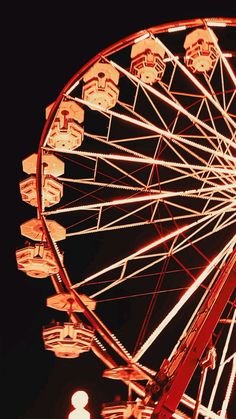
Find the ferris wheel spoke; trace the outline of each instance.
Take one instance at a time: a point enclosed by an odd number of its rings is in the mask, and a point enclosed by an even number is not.
[[[177,348],[184,337],[191,324],[199,311],[202,304],[205,299],[206,295],[204,293],[194,310],[182,332],[180,337],[173,349],[169,357],[170,360],[173,357],[175,353]],[[229,252],[230,254],[230,248],[229,251],[226,251],[219,264],[218,263],[219,269],[222,269],[227,259]],[[212,286],[217,279],[218,275],[218,271],[216,271],[213,276],[210,283],[206,289],[210,292]],[[195,278],[191,278],[194,279],[195,281]]]
[[[203,170],[198,169],[192,165],[191,167],[191,171],[188,176],[198,179],[202,184],[202,188],[204,188],[206,184],[214,185],[219,180],[219,176],[217,172],[216,166],[213,166],[212,162],[213,158],[213,154],[212,157],[207,161],[198,157],[197,158],[202,162],[206,164]],[[225,176],[220,176],[220,181],[226,185],[228,184],[229,178],[234,183],[234,178],[231,170],[234,170],[229,167],[229,172]],[[186,164],[185,159],[181,155],[175,148],[173,143],[166,141],[167,145],[168,143],[169,148],[173,150],[180,159],[182,161]],[[185,151],[186,151],[192,156],[196,157],[196,153],[193,152],[191,147],[187,147],[183,144],[177,144]],[[207,170],[208,166],[212,167],[212,172]],[[169,178],[169,182],[174,182],[174,178],[170,179]],[[221,161],[221,166],[226,167]],[[181,178],[178,175],[178,182]],[[215,182],[212,181],[215,180]]]
[[[197,148],[204,151],[208,152],[210,156],[215,155],[223,158],[230,161],[235,162],[235,157],[229,154],[229,155],[210,148],[198,143],[195,143],[184,138],[180,136],[170,132],[166,130],[161,129],[151,123],[147,123],[126,115],[110,110],[106,110],[106,112],[117,117],[117,118],[122,119],[133,124],[155,132],[160,135],[165,139],[165,138],[182,143],[187,143],[185,144],[190,145],[194,148]],[[236,147],[234,142],[230,140],[223,136],[223,138],[228,143],[235,148]],[[77,101],[88,105],[90,104],[81,99],[74,99]],[[216,137],[222,137],[222,135],[219,133],[216,134],[214,130],[212,129],[213,132]],[[97,110],[101,110],[101,106],[95,106]]]
[[[189,152],[189,155],[193,154],[192,148],[196,147],[202,150],[207,151],[210,153],[210,159],[207,163],[205,160],[206,166],[209,166],[209,163],[211,159],[212,161],[214,157],[214,156],[219,157],[221,157],[225,159],[227,157],[226,154],[220,151],[214,149],[210,149],[206,146],[200,145],[198,143],[181,138],[180,141],[185,144],[188,144],[189,148],[185,148],[182,143],[181,145],[178,140],[179,145]],[[234,161],[236,157],[230,156],[229,155],[229,160]],[[168,142],[169,147],[173,149],[173,147],[170,142],[169,144]],[[195,153],[194,155],[197,159],[201,159]],[[182,160],[182,156],[177,152],[176,153]],[[194,171],[195,167],[192,166],[190,170]],[[219,158],[219,161],[222,166],[222,162]],[[173,142],[174,135],[171,136],[173,136],[172,141]],[[212,169],[214,165],[211,165]],[[207,178],[210,175],[208,174]],[[229,175],[230,177],[230,173],[229,171]],[[222,177],[221,180],[223,180]],[[213,172],[214,174],[214,169]]]
[[[132,216],[139,213],[140,211],[153,205],[153,203],[151,202],[132,211],[130,211],[126,214],[115,218],[109,223],[102,222],[103,218],[103,213],[100,208],[98,217],[96,213],[89,218],[94,218],[95,222],[93,226],[89,228],[85,228],[81,227],[83,220],[80,220],[79,225],[80,223],[80,230],[69,233],[67,230],[66,236],[69,237],[79,235],[97,233],[107,231],[130,228],[139,227],[150,224],[159,224],[173,220],[173,215],[164,218],[157,215],[156,213],[158,205],[158,201],[151,211],[149,217],[143,221],[139,221],[129,222],[132,220]],[[223,200],[223,203],[219,203],[207,210],[201,213],[196,211],[189,207],[179,205],[171,201],[165,200],[166,204],[167,204],[171,207],[176,208],[182,210],[182,215],[175,215],[175,221],[200,217],[204,214],[214,214],[216,211],[221,213],[221,218],[228,212],[234,212],[231,206],[226,208]],[[127,219],[126,223],[122,224],[120,222]],[[235,216],[232,214],[232,218]],[[88,219],[86,217],[85,221]]]
[[[230,216],[225,222],[220,224],[221,217],[221,213],[220,215],[212,213],[212,217],[211,219],[206,221],[207,222],[198,228],[199,229],[194,230],[194,232],[184,239],[183,238],[181,242],[177,247],[176,245],[175,251],[182,251],[186,248],[197,243],[197,242],[201,241],[217,232],[218,232],[226,227],[227,227],[236,223],[235,217],[233,213],[230,221]],[[213,225],[212,229],[206,233],[204,234],[200,232],[208,225],[213,223],[214,222],[215,222],[215,226]],[[196,236],[196,238],[193,237]],[[201,233],[200,235],[198,234]]]
[[[182,139],[174,141],[178,144],[178,146],[183,148],[186,146],[185,150],[189,151],[189,155],[192,155],[198,160],[205,163],[207,166],[212,165],[213,167],[213,161],[216,160],[220,165],[224,167],[227,159],[227,165],[234,167],[234,158],[228,145],[225,146],[225,150],[222,149],[223,140],[217,140],[218,136],[217,130],[215,126],[213,116],[212,118],[211,113],[209,109],[210,118],[211,116],[212,125],[215,130],[215,138],[212,136],[207,136],[207,142],[212,148],[205,146],[198,141],[205,139],[205,135],[200,130],[199,133],[201,135],[185,135],[184,140],[182,135],[181,138]],[[192,151],[196,148],[203,151],[209,152],[208,158],[203,159],[194,152]],[[202,103],[206,102],[204,98],[201,102]],[[169,141],[169,147],[173,147]],[[234,137],[233,133],[231,137]],[[199,111],[200,113],[200,106]],[[197,115],[198,118],[198,112]]]
[[[212,163],[215,158],[221,166],[225,166],[224,162],[227,158],[228,164],[232,164],[232,167],[234,167],[234,163],[235,157],[231,155],[228,144],[224,152],[222,149],[221,144],[222,140],[218,143],[213,142],[209,136],[207,138],[212,147],[212,149],[201,144],[196,140],[200,136],[191,137],[190,136],[191,140],[182,137],[176,138],[173,134],[173,138],[175,138],[175,143],[186,151],[188,151],[189,155],[193,156],[198,160],[204,163],[208,166],[211,164],[212,167],[214,167]],[[209,152],[209,156],[208,160],[203,160],[200,156],[193,152],[194,147],[204,151]],[[215,138],[217,139],[218,135],[217,134],[217,130],[215,126],[213,117],[209,108],[209,113],[213,128],[214,128],[216,133]],[[173,145],[173,141],[168,142],[168,146],[173,149],[174,149]],[[179,154],[176,149],[176,154],[182,159],[183,159],[180,153]],[[203,104],[205,101],[204,97],[201,102]],[[171,92],[168,90],[166,90],[170,96]],[[232,132],[232,138],[234,135]],[[210,175],[208,173],[207,177]],[[207,102],[206,105],[208,107]],[[202,130],[200,133],[202,134]],[[200,107],[199,110],[200,113]],[[197,115],[198,118],[198,112]]]
[[[148,91],[159,98],[172,107],[178,112],[180,112],[184,115],[188,117],[191,122],[204,129],[215,136],[216,134],[215,129],[210,126],[192,114],[181,105],[173,100],[164,95],[160,92],[149,85],[143,82],[135,76],[129,72],[113,61],[110,61],[112,65],[116,68],[122,73],[123,73],[129,78],[135,80],[137,84],[139,84]],[[234,148],[236,148],[234,141],[228,138],[219,132],[217,132],[217,138],[221,139]],[[84,101],[77,99],[80,102],[86,104]],[[140,126],[146,126],[141,123],[140,121]],[[224,114],[229,115],[224,111],[222,110]],[[234,127],[236,127],[236,123],[233,123]],[[182,65],[181,65],[184,69],[186,68]],[[180,62],[177,59],[176,62]],[[95,107],[98,109],[100,107]],[[192,80],[192,74],[191,77]],[[206,135],[207,138],[207,134]]]
[[[89,349],[108,367],[103,376],[121,381],[128,386],[128,401],[113,405],[115,414],[154,417],[158,408],[163,416],[181,418],[191,410],[194,417],[201,415],[207,419],[220,419],[228,414],[236,366],[235,352],[232,352],[233,330],[235,323],[234,278],[231,272],[235,259],[236,124],[235,104],[236,96],[236,78],[233,66],[236,61],[235,53],[230,56],[236,19],[206,18],[153,27],[128,37],[99,53],[79,70],[45,111],[46,121],[37,152],[22,161],[23,171],[30,176],[19,185],[23,201],[37,208],[37,217],[21,224],[21,234],[33,242],[17,252],[17,266],[29,276],[43,278],[50,277],[55,294],[47,299],[47,306],[63,312],[69,320],[53,329],[55,341],[45,340],[45,347],[61,357],[76,357]],[[209,354],[209,341],[217,354],[214,373],[210,374],[203,364]],[[165,353],[157,370],[158,359],[153,360],[153,353],[157,354],[167,333],[170,355]],[[61,336],[69,328],[73,331],[84,330],[87,341],[71,335],[72,346],[68,346],[68,337]],[[105,403],[101,415],[110,419],[114,412]],[[133,391],[142,398],[142,402],[131,401]],[[142,365],[139,360],[144,357],[154,368]],[[225,393],[219,389],[225,379]],[[115,310],[123,315],[113,319]],[[138,380],[146,380],[146,385],[139,385]],[[208,381],[214,388],[207,392]],[[186,385],[190,371],[194,375]],[[154,393],[160,383],[160,393]]]
[[[218,44],[216,35],[215,34],[212,29],[208,26],[207,28],[209,33],[210,33],[211,37],[216,49],[217,50],[222,61],[231,79],[235,86],[236,88],[236,78],[234,73],[225,55],[222,51]]]
[[[181,63],[172,53],[167,47],[160,39],[160,38],[156,37],[156,41],[164,48],[167,54],[176,64],[181,70],[193,83],[200,91],[214,106],[222,115],[226,120],[228,120],[233,127],[236,128],[236,123],[231,117],[221,106],[212,96],[199,81],[188,69],[188,68]],[[211,29],[211,34],[213,34],[213,32]],[[232,73],[230,70],[230,75],[232,75]],[[229,69],[228,65],[226,69]]]
[[[119,113],[112,111],[108,110],[106,111],[112,115],[116,115],[116,117],[121,118],[134,124],[137,125],[137,124],[142,126],[149,130],[151,129],[156,132],[164,138],[168,138],[172,140],[177,141],[177,143],[182,143],[188,145],[188,149],[193,148],[197,148],[204,151],[208,152],[210,156],[222,157],[225,160],[232,161],[232,163],[235,163],[236,159],[235,157],[214,149],[212,149],[196,142],[191,141],[183,138],[175,134],[165,130],[162,130],[152,124],[149,124]],[[75,154],[82,155],[88,157],[96,157],[95,152],[93,156],[93,154],[88,152],[78,152],[72,151],[71,154]],[[122,150],[132,154],[137,154],[132,149],[122,148]],[[146,156],[142,155],[144,161],[149,162],[154,160]],[[129,156],[123,156],[122,159],[129,159]],[[77,101],[82,102],[86,102],[80,99],[74,99]],[[97,153],[97,157],[98,156],[102,157],[102,154]],[[118,158],[113,156],[109,158]],[[61,151],[56,149],[55,149],[55,151]],[[233,169],[232,169],[234,174],[234,167]],[[217,137],[219,134],[217,132]],[[194,170],[194,167],[191,168]],[[98,109],[101,107],[97,107]],[[197,156],[195,153],[195,157]],[[115,143],[109,143],[114,144]]]
[[[200,119],[201,115],[200,115],[203,105],[205,104],[212,126],[212,128],[215,132],[215,135],[212,135],[212,138],[216,139],[217,142],[211,140],[211,136],[207,135],[207,137],[205,133],[199,125],[198,130],[200,131],[196,134],[189,135],[192,140],[202,138],[207,140],[211,144],[212,148],[212,156],[220,156],[220,154],[214,154],[213,150],[217,151],[218,150],[222,153],[220,157],[226,158],[225,154],[222,149],[221,142],[224,142],[222,137],[218,145],[218,139],[219,134],[216,127],[212,113],[207,101],[206,101],[205,97],[201,97],[197,96],[199,104],[198,109],[195,116],[196,118]],[[160,84],[167,95],[180,106],[181,106],[180,102],[179,102],[174,94],[164,83],[160,82]],[[185,135],[185,141],[187,144],[188,131],[188,127],[182,130],[181,140],[183,143],[183,132]],[[172,133],[174,133],[175,126],[178,120],[179,116],[177,115],[175,119],[175,123],[173,124]],[[192,141],[190,144],[193,148],[198,146],[198,142]],[[233,141],[235,130],[230,129],[232,139]],[[177,96],[181,95],[185,96],[185,92],[178,92]],[[229,143],[226,148],[227,152],[231,154],[229,148]],[[146,87],[143,87],[143,89],[147,95]],[[197,106],[194,102],[193,105]]]
[[[121,267],[129,261],[142,254],[171,239],[175,237],[185,231],[190,227],[188,226],[184,226],[171,233],[167,234],[166,236],[155,241],[150,243],[137,251],[105,268],[98,272],[73,285],[72,288],[77,288],[82,285],[114,269]]]
[[[104,182],[99,182],[91,178],[86,179],[78,178],[80,179],[72,178],[58,177],[58,180],[67,183],[83,184],[93,186],[97,186],[106,189],[113,189],[141,192],[145,191],[149,193],[157,194],[160,190],[160,186],[162,187],[165,185],[169,184],[173,185],[174,183],[184,179],[189,178],[190,174],[185,174],[185,172],[179,170],[178,173],[184,172],[182,176],[177,176],[170,179],[167,179],[160,182],[149,185],[149,184],[144,187],[137,187],[130,185],[116,183],[120,180],[114,180],[110,183]],[[213,187],[216,187],[217,183],[218,177],[213,176],[209,176],[207,183]],[[208,171],[205,169],[203,170],[195,171],[195,177],[199,179],[201,174]],[[230,198],[226,193],[227,188],[222,187],[221,191],[223,195]],[[212,190],[209,191],[206,186],[201,195],[207,194],[212,192]],[[225,183],[229,190],[234,187],[234,183]],[[223,175],[225,171],[220,171],[219,175],[224,179]],[[214,196],[211,195],[212,200],[215,200]],[[162,166],[164,167],[167,165],[166,163]],[[228,173],[226,178],[228,181]],[[160,166],[163,165],[161,161]],[[158,186],[159,188],[153,189]],[[122,180],[122,178],[119,179]],[[215,180],[215,182],[212,181]],[[93,191],[96,192],[96,190]]]
[[[162,254],[155,253],[147,254],[143,254],[133,257],[130,261],[135,261],[142,259],[144,260],[144,265],[135,270],[131,271],[131,269],[129,266],[129,274],[125,274],[127,267],[129,261],[125,261],[123,265],[122,271],[118,279],[114,280],[108,285],[89,297],[94,298],[103,293],[119,285],[123,282],[133,278],[142,272],[143,272],[156,265],[162,261],[167,259],[170,255],[172,256],[190,247],[212,235],[217,232],[221,231],[226,226],[232,225],[236,223],[235,216],[232,221],[223,226],[219,225],[219,220],[217,220],[217,216],[213,216],[210,220],[208,220],[191,234],[189,235],[178,243],[177,236],[175,237],[171,246],[166,253]],[[201,234],[202,230],[206,228],[208,224],[212,224],[215,220],[215,225],[209,233]],[[146,260],[151,258],[155,260],[148,263],[146,261]]]
[[[201,223],[207,222],[207,221],[212,219],[212,214],[208,215],[203,217],[199,220],[193,222],[185,226],[178,228],[174,231],[159,239],[152,242],[126,257],[101,270],[96,273],[91,275],[83,280],[73,285],[72,284],[72,288],[77,288],[81,286],[106,273],[115,269],[120,268],[127,267],[127,263],[138,258],[158,246],[169,241],[170,240],[191,229]],[[124,275],[124,270],[123,273]]]
[[[177,243],[175,247],[172,252],[172,256],[179,252],[181,252],[191,246],[196,245],[196,243],[203,241],[210,236],[213,236],[215,232],[216,233],[224,229],[225,228],[235,224],[236,222],[235,217],[232,215],[233,220],[227,219],[224,224],[219,224],[219,222],[220,216],[218,219],[215,217],[201,226],[190,235],[184,239],[183,239],[181,243]],[[213,231],[204,234],[198,235],[201,231],[203,229],[209,224],[213,222],[216,218],[215,225],[215,227],[211,230]],[[195,239],[194,236],[198,236]]]
[[[194,178],[196,177],[201,179],[200,173],[204,173],[208,174],[212,169],[208,165],[204,166],[195,165],[175,162],[165,161],[158,159],[146,159],[135,157],[119,156],[111,154],[107,155],[95,153],[85,153],[77,152],[76,154],[85,156],[89,158],[100,159],[113,166],[125,176],[140,184],[141,183],[141,189],[136,188],[132,185],[129,190],[139,190],[146,189],[150,192],[154,192],[142,182],[139,181],[138,179],[128,172],[122,169],[117,165],[112,164],[109,160],[114,160],[120,162],[126,162],[144,163],[152,165],[156,165],[170,168],[180,173],[183,173],[186,177],[191,176]],[[218,166],[214,168],[213,173],[218,175],[221,181],[227,186],[224,193],[226,193],[227,189],[233,188],[233,184],[227,185],[228,181],[228,177],[235,173],[235,169],[222,168]],[[100,182],[100,184],[94,180],[94,175],[96,178],[96,172],[91,179],[70,179],[60,178],[63,180],[74,183],[86,183],[92,185],[102,185]],[[164,183],[169,182],[175,182],[175,177],[166,181],[162,181],[159,185],[164,185]],[[210,177],[207,182],[212,185],[216,185],[216,182],[213,182],[213,178]],[[110,188],[119,188],[114,183],[107,185]],[[120,186],[120,188],[129,189],[129,186]],[[176,181],[184,178],[184,175],[183,177],[176,177]],[[206,179],[204,177],[204,183],[206,183]],[[222,190],[225,188],[217,187]],[[224,179],[224,175],[226,176],[226,180]],[[207,191],[205,187],[204,192]],[[153,187],[154,185],[150,185]]]
[[[234,246],[236,242],[236,235],[222,250],[209,264],[207,267],[192,284],[184,294],[178,302],[168,314],[164,320],[159,324],[155,330],[146,341],[133,357],[133,362],[137,362],[144,354],[150,346],[163,330],[175,316],[177,313],[188,300],[191,296],[196,290],[203,282],[212,270],[214,270],[217,265],[228,250]]]
[[[205,97],[198,94],[194,95],[193,93],[192,97],[197,99],[194,101],[186,108],[192,110],[193,115],[198,119],[201,119],[201,113],[203,112],[204,106],[207,113],[207,115],[205,115],[204,120],[208,120],[211,122],[212,128],[215,132],[215,136],[211,135],[206,135],[202,127],[198,125],[198,131],[197,135],[192,135],[192,137],[204,139],[208,141],[211,139],[211,136],[217,139],[217,130],[213,115],[213,114]],[[171,99],[181,107],[180,98],[186,98],[186,93],[181,91],[181,92],[172,91],[172,90],[169,86],[162,82],[159,82],[167,96],[171,98]],[[190,124],[182,128],[181,133],[187,135]],[[175,121],[173,125],[175,126],[178,120],[178,116],[176,116]],[[217,145],[212,142],[213,147],[217,150]],[[231,135],[233,136],[231,128]],[[211,90],[212,88],[211,84],[210,86]],[[194,112],[194,107],[196,109]],[[223,138],[220,139],[223,141]],[[187,97],[189,96],[187,93]]]
[[[92,152],[82,152],[78,151],[74,152],[68,152],[67,153],[94,159],[98,158],[103,159],[108,161],[111,160],[116,160],[122,162],[130,162],[150,164],[161,165],[167,167],[173,167],[174,169],[179,168],[183,168],[194,170],[198,170],[210,172],[212,171],[220,174],[224,173],[228,175],[235,175],[235,168],[227,168],[227,166],[220,167],[219,165],[215,166],[209,167],[202,165],[191,164],[186,162],[182,163],[171,161],[163,161],[165,160],[151,158],[147,156],[141,157],[135,157],[123,155],[111,154],[100,153]],[[200,146],[196,147],[204,151],[212,152],[212,150]],[[229,159],[236,163],[236,158],[232,157]],[[191,146],[191,141],[187,143]],[[60,151],[60,149],[56,150],[54,151]],[[202,161],[206,163],[203,159]]]
[[[115,199],[111,201],[94,203],[85,205],[79,205],[74,207],[57,209],[56,210],[46,211],[43,212],[44,215],[48,215],[64,213],[85,210],[95,210],[104,207],[109,207],[126,204],[136,203],[148,201],[155,203],[155,200],[163,200],[167,198],[179,196],[186,197],[190,197],[188,198],[194,197],[200,199],[208,199],[208,197],[205,197],[204,194],[202,196],[199,194],[203,192],[201,189],[192,189],[190,190],[181,191],[175,192],[163,192],[156,194],[145,195],[136,197],[130,197],[123,199]],[[220,191],[225,189],[225,185],[209,188],[205,188],[204,192]],[[233,185],[229,188],[231,189],[235,186]],[[219,198],[213,198],[216,200]]]
[[[217,138],[217,128],[216,128],[213,115],[208,103],[205,97],[203,97],[200,101],[198,113],[197,111],[196,116],[200,118],[200,112],[203,105],[204,103],[206,107],[207,108],[210,120],[211,120],[212,126],[215,130],[216,134],[216,140]],[[223,141],[224,140],[220,140],[220,142],[217,141],[217,143],[213,142],[210,136],[208,136],[208,140],[212,146],[216,150],[220,150],[221,152],[225,152],[227,150],[232,156],[232,153],[230,153],[229,145],[226,146],[224,151],[222,149],[221,145]],[[229,125],[228,121],[226,121],[228,127],[231,134],[232,138],[233,139],[235,135],[235,130],[232,130],[232,129]],[[212,153],[209,160],[208,159],[208,164],[212,164],[213,161],[215,156],[217,155]],[[217,97],[217,93],[213,90],[212,86],[209,82],[209,87],[212,91],[212,95],[216,98]],[[164,84],[162,84],[167,93],[171,95],[170,89],[167,89]],[[222,94],[226,95],[225,94],[224,87],[222,90]],[[233,93],[232,91],[232,98],[233,98],[235,94],[235,90]],[[218,159],[219,163],[224,164],[220,159]],[[206,79],[208,80],[206,73],[205,75]],[[229,103],[230,105],[230,100]]]

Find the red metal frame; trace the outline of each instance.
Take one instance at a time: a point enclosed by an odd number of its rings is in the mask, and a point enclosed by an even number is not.
[[[208,344],[219,319],[236,286],[236,250],[235,248],[229,260],[225,265],[217,279],[214,286],[202,306],[196,318],[190,327],[185,339],[181,343],[169,364],[166,372],[168,379],[162,390],[162,394],[160,397],[151,417],[151,419],[169,419],[175,411],[188,384],[196,368],[200,361],[204,351]]]

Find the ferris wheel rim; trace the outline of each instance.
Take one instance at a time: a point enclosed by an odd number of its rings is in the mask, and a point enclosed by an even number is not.
[[[76,298],[78,294],[74,291],[75,285],[72,285],[64,267],[54,248],[54,244],[47,227],[45,215],[43,212],[41,200],[42,200],[41,193],[41,162],[42,150],[47,133],[57,109],[63,97],[74,84],[86,71],[91,66],[97,61],[99,57],[108,55],[117,48],[124,46],[124,43],[130,44],[137,38],[149,32],[154,34],[159,32],[157,31],[166,31],[176,26],[176,22],[172,22],[170,23],[156,26],[136,33],[130,36],[126,37],[121,41],[116,42],[110,47],[104,49],[101,53],[96,55],[77,72],[62,90],[58,96],[53,106],[47,121],[46,121],[40,141],[37,160],[37,176],[36,180],[37,184],[38,204],[39,215],[43,223],[43,226],[46,238],[52,249],[55,257],[60,268],[60,274],[63,276],[68,292]],[[236,25],[236,19],[232,18],[205,18],[203,19],[193,19],[185,21],[185,20],[178,22],[178,26],[186,25],[188,28],[197,26],[200,24],[206,24],[210,22],[217,23],[220,21],[229,25]],[[128,356],[127,361],[130,360]]]

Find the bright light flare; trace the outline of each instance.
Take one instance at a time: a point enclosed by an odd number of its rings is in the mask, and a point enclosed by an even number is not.
[[[72,396],[71,398],[71,402],[73,406],[73,407],[77,408],[78,407],[85,407],[87,405],[88,401],[89,400],[88,395],[85,391],[81,390],[77,390]]]
[[[68,415],[68,419],[90,419],[90,415],[89,411],[84,408],[87,404],[89,399],[88,395],[85,391],[81,390],[77,390],[72,396],[71,399],[71,403],[72,405],[75,409]]]

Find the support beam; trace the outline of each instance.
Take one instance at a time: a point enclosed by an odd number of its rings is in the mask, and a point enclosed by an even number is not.
[[[163,387],[161,395],[150,419],[170,419],[175,411],[202,356],[204,351],[208,344],[213,332],[228,301],[236,285],[236,249],[234,249],[229,260],[225,265],[217,279],[215,284],[202,306],[196,318],[190,327],[185,339],[181,342],[175,353],[166,368],[167,382]]]

